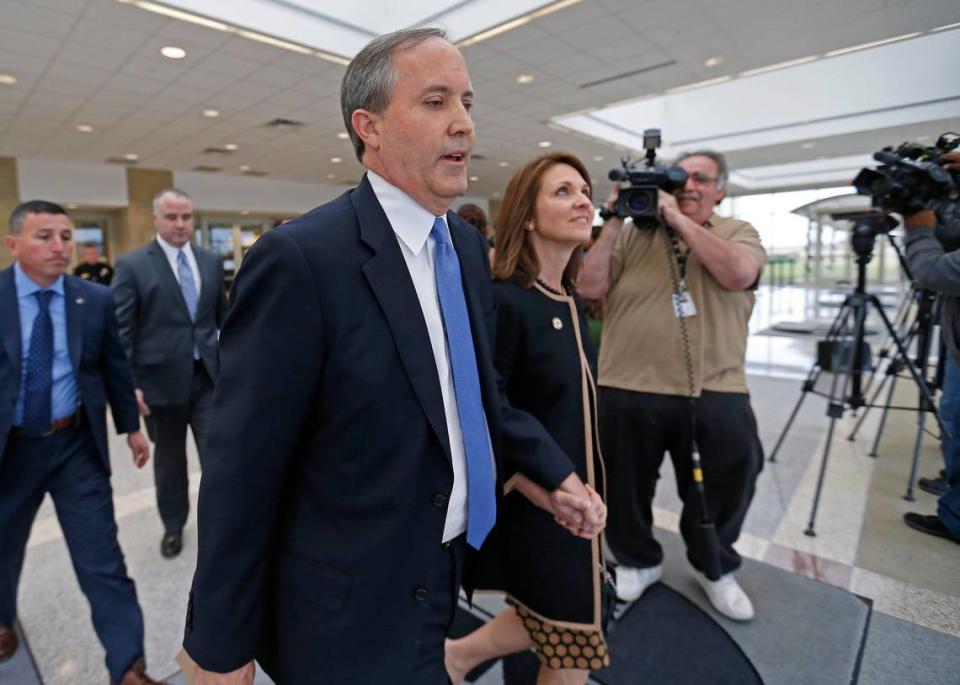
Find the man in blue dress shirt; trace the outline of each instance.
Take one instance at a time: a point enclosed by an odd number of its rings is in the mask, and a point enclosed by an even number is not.
[[[114,520],[105,412],[109,401],[117,431],[125,434],[136,465],[141,468],[149,459],[149,444],[141,432],[130,367],[119,341],[110,289],[65,274],[73,248],[73,226],[61,206],[40,200],[20,204],[12,213],[5,243],[16,261],[12,267],[0,272],[0,533],[0,660],[11,657],[17,648],[15,621],[17,587],[32,522],[47,491],[52,497],[80,585],[91,606],[94,627],[106,651],[106,664],[112,683],[147,685],[157,682],[145,674],[142,616],[133,582],[127,574]]]

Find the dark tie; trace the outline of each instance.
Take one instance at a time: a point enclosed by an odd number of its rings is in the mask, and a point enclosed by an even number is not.
[[[38,434],[46,432],[49,428],[52,419],[51,414],[53,377],[54,333],[49,307],[54,292],[50,290],[43,290],[35,293],[38,301],[39,309],[34,321],[30,341],[24,385],[23,428],[29,433]]]
[[[465,301],[458,258],[451,242],[445,221],[437,217],[430,232],[436,242],[435,259],[436,281],[439,302],[445,329],[458,411],[466,458],[468,506],[467,527],[467,543],[478,550],[494,524],[496,516],[495,485],[492,460],[482,401],[475,351]]]
[[[182,248],[178,251],[177,261],[179,281],[181,289],[191,320],[195,322],[197,309],[198,293],[194,278],[185,253]]]

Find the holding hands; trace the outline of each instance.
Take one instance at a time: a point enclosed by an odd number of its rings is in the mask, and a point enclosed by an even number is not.
[[[599,494],[588,484],[584,484],[575,473],[571,473],[555,491],[548,491],[522,475],[518,478],[517,489],[534,504],[553,515],[556,522],[575,536],[587,539],[593,538],[602,532],[606,524],[607,508]]]

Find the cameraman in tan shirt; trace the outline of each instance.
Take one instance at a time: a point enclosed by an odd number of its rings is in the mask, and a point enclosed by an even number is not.
[[[754,290],[767,257],[756,230],[748,223],[716,215],[713,210],[725,195],[728,172],[724,156],[711,150],[685,154],[676,163],[688,173],[686,184],[672,195],[660,191],[658,212],[662,221],[674,229],[675,241],[664,227],[638,228],[617,217],[609,218],[586,256],[578,290],[585,299],[604,300],[604,325],[599,362],[599,402],[600,436],[609,474],[607,540],[620,565],[617,570],[618,596],[632,602],[662,576],[662,549],[652,535],[652,501],[664,453],[670,453],[684,506],[680,526],[696,577],[716,610],[734,620],[750,620],[755,615],[751,601],[732,575],[742,562],[734,548],[764,460],[744,374],[747,326],[754,304]],[[696,437],[701,454],[708,507],[719,537],[721,578],[713,582],[706,578],[702,546],[696,540],[699,511],[692,482],[690,392],[696,397]],[[688,372],[680,316],[684,317],[693,375]]]

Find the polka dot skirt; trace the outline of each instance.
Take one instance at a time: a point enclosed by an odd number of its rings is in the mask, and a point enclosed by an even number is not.
[[[522,605],[514,604],[517,612],[534,642],[534,648],[543,664],[552,669],[575,669],[596,671],[609,666],[610,661],[606,643],[601,631],[581,630],[557,626],[533,615]]]

